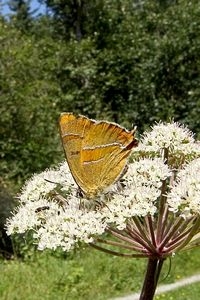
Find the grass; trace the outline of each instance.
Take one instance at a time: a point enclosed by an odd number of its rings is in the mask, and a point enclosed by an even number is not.
[[[161,294],[155,297],[155,300],[199,300],[200,292],[200,283],[196,283],[194,284],[188,285],[184,287],[178,289],[171,292],[168,292],[164,294]]]
[[[1,261],[0,266],[0,299],[5,300],[34,300],[38,299],[45,300],[94,300],[104,300],[118,296],[137,292],[140,290],[145,271],[146,260],[120,258],[107,255],[90,248],[88,248],[83,251],[77,251],[76,253],[67,255],[64,257],[60,255],[52,255],[49,253],[37,253],[29,259],[22,261],[17,260]],[[194,274],[200,272],[199,255],[199,249],[194,250],[176,255],[171,261],[171,270],[169,274],[170,260],[166,261],[161,277],[161,284],[173,282],[177,280]],[[157,296],[156,300],[169,300],[173,299],[180,300],[196,300],[200,292],[199,284],[194,284],[166,294]]]

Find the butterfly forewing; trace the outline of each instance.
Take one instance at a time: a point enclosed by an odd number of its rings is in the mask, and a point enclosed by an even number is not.
[[[72,174],[75,180],[80,187],[84,192],[84,185],[86,184],[87,179],[82,176],[81,165],[81,152],[83,140],[83,136],[85,127],[87,127],[88,120],[86,119],[83,120],[79,118],[77,119],[74,115],[69,113],[70,114],[62,114],[60,118],[60,132],[64,149],[67,161]]]

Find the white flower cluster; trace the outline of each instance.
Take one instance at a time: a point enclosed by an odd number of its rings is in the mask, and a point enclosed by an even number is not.
[[[71,192],[75,192],[75,188],[74,188],[76,185],[74,180],[70,172],[68,167],[67,162],[64,162],[55,169],[50,169],[43,172],[39,174],[34,174],[25,184],[22,190],[21,194],[19,198],[20,202],[25,203],[28,201],[37,201],[42,197],[47,197],[48,194],[56,188],[58,184],[62,186],[62,189],[66,189]]]
[[[170,207],[170,210],[181,215],[186,218],[192,215],[200,214],[200,157],[191,162],[187,165],[186,165],[184,169],[180,170],[177,176],[177,182],[172,188],[167,198],[168,203]]]
[[[144,133],[143,139],[142,141],[142,145],[148,147],[144,149],[147,151],[149,150],[158,151],[164,148],[174,149],[178,149],[184,145],[194,142],[193,133],[189,131],[189,129],[178,123],[174,122],[170,123],[159,123],[153,126],[151,132]]]
[[[108,202],[106,206],[103,210],[108,223],[115,223],[119,229],[125,228],[126,224],[128,218],[135,216],[144,216],[148,214],[154,214],[157,210],[157,201],[161,195],[161,191],[162,181],[171,175],[171,172],[166,164],[159,157],[154,159],[143,159],[139,161],[134,162],[130,164],[128,170],[123,179],[123,184],[124,186],[121,194],[114,194],[112,200]]]
[[[69,250],[75,243],[83,241],[86,243],[92,242],[92,236],[98,234],[102,234],[106,225],[102,218],[102,215],[98,212],[85,209],[80,209],[80,205],[81,199],[77,195],[77,186],[69,170],[67,163],[65,162],[56,169],[46,171],[32,177],[25,185],[19,198],[20,202],[19,206],[7,223],[7,232],[9,235],[15,233],[13,232],[23,233],[28,230],[32,230],[35,232],[34,237],[38,243],[38,248],[42,250],[46,248],[55,249],[61,246],[63,250]],[[65,203],[60,204],[58,194],[58,200],[56,195],[50,198],[50,194],[57,187],[57,183],[61,186],[61,190],[66,192]]]
[[[59,214],[57,213],[50,215],[49,212],[45,219],[45,224],[38,229],[34,235],[34,236],[38,241],[38,247],[41,251],[46,248],[53,249],[60,247],[65,251],[67,251],[74,247],[74,245],[80,242],[89,243],[93,241],[93,236],[100,235],[104,232],[106,225],[102,220],[102,216],[99,212],[67,208],[67,209],[59,211]]]
[[[59,210],[58,204],[53,202],[49,202],[46,198],[41,198],[36,201],[28,201],[24,204],[21,204],[14,213],[12,217],[13,218],[8,219],[7,226],[7,231],[8,235],[15,233],[13,232],[23,233],[27,231],[32,229],[37,228],[42,225],[43,221],[46,217],[46,214],[47,210],[54,211],[54,212]],[[37,213],[37,210],[41,212]]]
[[[74,247],[77,243],[81,242],[90,243],[96,235],[101,235],[105,230],[107,226],[114,226],[121,230],[125,228],[128,221],[135,216],[143,217],[148,214],[155,215],[158,211],[159,202],[161,198],[161,188],[164,180],[168,179],[169,177],[173,178],[171,169],[160,154],[160,157],[148,158],[148,153],[153,152],[162,153],[163,148],[168,148],[169,154],[180,151],[186,155],[192,155],[189,161],[194,160],[178,173],[178,179],[167,196],[168,205],[173,213],[179,212],[179,215],[186,216],[200,213],[200,158],[195,158],[200,156],[200,144],[194,141],[193,135],[189,130],[174,122],[169,124],[159,123],[152,128],[152,132],[145,133],[141,144],[138,148],[138,152],[137,160],[129,164],[128,169],[120,181],[114,184],[96,199],[85,202],[77,192],[78,187],[71,174],[68,166],[66,162],[62,164],[56,169],[48,170],[38,175],[34,175],[25,185],[19,198],[20,204],[7,223],[7,231],[9,235],[15,232],[22,233],[30,229],[34,231],[34,236],[37,240],[38,246],[41,250],[47,248],[55,249],[59,247],[66,251]],[[98,201],[102,201],[102,205],[96,205]],[[146,157],[141,153],[146,153]],[[89,204],[93,202],[94,206]],[[133,152],[137,152],[135,148]],[[180,165],[182,168],[182,161]],[[62,200],[60,204],[60,197]]]
[[[68,166],[66,162],[64,162],[55,169],[50,169],[43,172],[39,174],[34,174],[25,184],[19,197],[18,196],[20,204],[14,213],[11,219],[8,219],[7,228],[8,235],[17,232],[22,233],[37,226],[41,225],[41,214],[38,214],[37,211],[40,207],[43,212],[45,218],[46,210],[42,208],[48,207],[51,212],[60,210],[59,202],[51,201],[50,193],[55,190],[58,184],[64,189],[67,190],[70,197],[68,196],[71,201],[72,206],[78,207],[80,202],[75,196],[75,183],[73,178],[69,170]]]
[[[143,137],[140,144],[136,150],[136,152],[146,153],[146,155],[151,155],[155,156],[155,154],[159,155],[159,156],[163,157],[163,150],[167,149],[168,152],[169,162],[172,167],[177,167],[183,162],[191,160],[195,158],[200,157],[200,144],[194,140],[193,133],[189,129],[178,123],[174,122],[170,123],[158,123],[152,127],[152,131],[144,133]]]

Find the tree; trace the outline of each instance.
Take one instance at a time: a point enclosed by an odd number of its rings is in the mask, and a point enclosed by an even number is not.
[[[13,181],[20,184],[22,178],[26,178],[38,168],[43,168],[49,164],[49,162],[54,163],[58,159],[61,148],[59,141],[57,126],[57,120],[60,112],[57,109],[57,102],[59,98],[60,89],[55,79],[54,74],[55,67],[57,63],[55,59],[55,54],[60,47],[60,43],[54,43],[54,40],[45,36],[43,39],[37,40],[33,37],[22,35],[19,31],[5,23],[0,23],[0,33],[2,40],[0,47],[1,65],[0,80],[1,126],[1,133],[0,154],[2,159],[1,164],[1,174],[3,181]]]
[[[41,0],[41,2],[46,4],[47,8],[53,13],[53,17],[55,22],[55,30],[59,35],[64,37],[68,40],[73,36],[75,36],[76,40],[79,41],[83,38],[94,34],[97,27],[95,24],[98,23],[102,16],[101,16],[104,5],[105,0],[96,0],[92,1],[80,0],[67,0],[69,1],[61,0]]]
[[[30,4],[31,0],[10,0],[9,2],[9,6],[11,11],[15,13],[14,14],[12,17],[13,20],[16,27],[22,31],[25,32],[29,31],[31,26],[32,20],[32,13],[30,8]]]
[[[53,21],[58,15],[43,16],[34,19],[31,34],[14,28],[12,21],[4,20],[0,21],[0,59],[2,63],[0,71],[1,137],[2,176],[17,181],[42,168],[59,159],[60,143],[57,128],[57,119],[61,111],[71,111],[83,114],[96,119],[108,119],[130,128],[132,124],[136,124],[140,132],[154,122],[160,120],[167,121],[171,118],[187,124],[198,134],[200,126],[199,112],[200,102],[200,90],[199,86],[200,78],[200,43],[198,33],[200,29],[200,7],[197,1],[189,4],[187,0],[180,0],[178,4],[169,5],[165,9],[161,8],[158,2],[153,0],[148,0],[140,5],[133,6],[133,1],[129,0],[121,1],[102,0],[88,4],[81,2],[84,7],[84,21],[81,26],[81,39],[67,38],[62,36],[58,37],[53,29]],[[76,32],[75,27],[71,26],[67,33]],[[73,1],[67,1],[68,8]]]

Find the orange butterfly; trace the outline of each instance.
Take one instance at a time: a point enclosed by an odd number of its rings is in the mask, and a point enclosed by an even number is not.
[[[63,145],[67,161],[72,174],[77,184],[86,196],[89,198],[95,197],[107,187],[114,183],[120,176],[126,164],[128,156],[131,152],[132,148],[137,146],[137,142],[134,136],[134,131],[129,131],[114,123],[103,121],[96,121],[81,115],[76,116],[72,113],[62,113],[59,120],[60,132]]]

